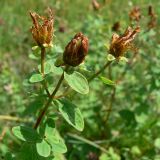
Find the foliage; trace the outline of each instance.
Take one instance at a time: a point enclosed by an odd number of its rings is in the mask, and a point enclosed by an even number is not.
[[[160,129],[159,110],[160,97],[159,88],[160,64],[159,23],[158,19],[156,26],[152,28],[148,28],[148,23],[150,20],[148,13],[148,6],[152,5],[157,18],[160,13],[158,6],[160,2],[144,0],[140,1],[137,0],[129,1],[96,0],[101,5],[98,7],[93,6],[90,0],[63,1],[55,0],[38,1],[29,0],[25,1],[17,0],[14,1],[6,0],[0,2],[1,7],[0,14],[0,54],[1,58],[0,65],[0,101],[1,105],[0,118],[0,159],[11,160],[86,160],[135,160],[139,159],[144,160],[160,160],[160,139],[159,135]],[[45,48],[45,55],[44,70],[42,74],[41,47],[31,47],[35,45],[29,29],[32,25],[31,20],[28,14],[30,10],[43,14],[48,6],[55,10],[54,17],[55,22],[54,29],[53,48]],[[65,47],[72,37],[80,31],[89,38],[89,51],[84,62],[78,66],[74,67],[69,67],[64,65],[62,60]],[[137,49],[131,52],[129,51],[118,60],[109,53],[111,38],[114,32],[121,35],[128,26],[135,28],[138,24],[141,30],[134,41]],[[141,16],[138,22],[130,20],[129,14],[134,6],[140,6]],[[44,107],[47,109],[41,122],[36,125],[37,119]],[[113,32],[113,26],[116,22],[120,22],[120,29]],[[109,59],[109,64],[106,68],[102,68],[108,63]],[[54,95],[55,88],[57,89]]]

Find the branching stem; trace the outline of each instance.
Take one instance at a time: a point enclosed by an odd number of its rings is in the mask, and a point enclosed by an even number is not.
[[[34,126],[34,129],[37,129],[43,118],[46,113],[46,112],[52,101],[55,97],[56,94],[58,90],[61,85],[62,82],[64,78],[64,72],[63,72],[58,82],[56,87],[52,93],[51,95],[48,93],[47,93],[49,98],[41,112]],[[98,71],[87,81],[89,82],[91,81],[105,70],[111,63],[111,61],[108,62]],[[41,72],[43,76],[44,74],[44,61],[45,49],[43,50],[42,48],[41,53]],[[46,93],[48,89],[46,87],[46,83],[44,83],[44,87],[46,91]],[[60,97],[58,98],[63,97],[63,95],[61,96],[61,95],[57,97]],[[69,67],[66,67],[66,71],[67,69]]]
[[[50,96],[44,107],[41,112],[34,126],[34,129],[37,129],[43,118],[45,114],[48,109],[48,108],[50,105],[52,101],[52,100],[60,87],[62,82],[64,78],[64,70],[54,90]]]

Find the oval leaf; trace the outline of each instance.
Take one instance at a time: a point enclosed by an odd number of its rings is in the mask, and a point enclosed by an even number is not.
[[[63,154],[55,153],[54,152],[54,156],[53,160],[64,160],[65,159]]]
[[[48,118],[46,123],[45,126],[45,136],[47,141],[53,143],[59,143],[59,138],[60,140],[59,136],[60,137],[57,130],[56,131],[54,120],[50,118]]]
[[[89,91],[89,87],[87,79],[80,73],[75,71],[76,72],[74,72],[71,74],[69,74],[65,72],[64,77],[70,87],[74,90],[82,94],[87,94]]]
[[[108,61],[114,61],[116,59],[113,55],[109,54],[107,56]]]
[[[52,67],[51,72],[55,74],[56,75],[61,75],[63,73],[63,69],[60,67],[56,67],[53,63]]]
[[[50,72],[51,72],[55,74],[56,75],[61,75],[63,73],[63,69],[60,67],[56,67],[54,63],[56,62],[52,59],[50,60],[49,60],[46,62],[48,65],[48,67],[46,67],[47,68],[46,71],[47,69],[49,73]],[[50,68],[48,68],[49,66],[50,66]],[[51,69],[49,70],[48,69],[49,69]],[[47,74],[47,73],[46,72],[46,74]]]
[[[42,140],[42,142],[36,144],[37,151],[40,156],[47,157],[50,155],[51,149],[50,145],[44,140]]]
[[[37,142],[42,140],[41,139],[40,135],[36,132],[37,131],[32,128],[23,126],[15,126],[17,127],[13,127],[12,130],[13,134],[18,138],[23,141],[33,142]]]
[[[21,148],[17,156],[16,155],[16,160],[46,160],[46,158],[41,156],[37,153],[36,146],[34,143],[24,143]],[[49,158],[48,156],[47,160],[50,160],[54,158]]]
[[[67,148],[62,138],[60,138],[58,143],[56,142],[57,143],[54,142],[50,143],[52,147],[52,151],[56,153],[66,153],[67,152]]]
[[[55,129],[55,124],[53,119],[52,118],[48,118],[43,127],[44,131],[45,140],[51,145],[51,148],[54,153],[65,153],[67,150],[67,148],[63,140],[59,134],[56,128]]]
[[[34,74],[30,77],[29,81],[30,83],[34,83],[39,82],[43,80],[43,78],[41,74]]]
[[[77,107],[72,103],[68,100],[64,99],[62,100],[61,100],[56,104],[58,104],[59,110],[61,113],[64,119],[71,125],[78,130],[81,131],[84,129],[84,122],[83,117],[81,113],[81,112],[78,107]]]
[[[115,85],[115,81],[114,83],[113,81],[106,78],[102,76],[101,75],[100,79],[103,83],[109,85],[113,85],[111,86]]]

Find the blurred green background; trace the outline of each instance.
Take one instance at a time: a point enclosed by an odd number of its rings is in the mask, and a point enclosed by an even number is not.
[[[93,8],[91,0],[11,0],[0,0],[0,100],[0,115],[7,115],[24,119],[28,117],[34,120],[35,116],[28,112],[24,112],[33,100],[30,98],[31,92],[36,92],[37,87],[26,88],[24,84],[24,79],[32,72],[38,68],[32,55],[32,48],[35,44],[30,33],[30,29],[32,22],[28,11],[36,11],[42,16],[48,7],[52,8],[55,13],[55,35],[53,43],[55,47],[53,52],[63,52],[64,48],[74,34],[80,31],[89,37],[90,45],[90,49],[86,61],[86,68],[91,71],[97,70],[105,63],[107,55],[107,50],[105,46],[109,44],[113,33],[112,27],[115,22],[120,22],[120,29],[119,34],[122,34],[127,27],[131,25],[128,14],[134,6],[139,6],[141,10],[141,21],[140,19],[141,32],[135,42],[139,49],[133,67],[123,63],[119,64],[115,63],[102,75],[115,81],[125,73],[116,89],[115,97],[112,102],[113,88],[103,84],[97,80],[90,84],[90,92],[88,96],[75,96],[73,100],[80,108],[85,118],[85,130],[81,133],[77,132],[64,122],[59,126],[61,134],[65,138],[69,151],[65,156],[67,160],[127,160],[160,160],[160,90],[160,37],[160,24],[159,20],[160,10],[160,1],[156,0],[99,0],[100,9],[96,11]],[[0,136],[4,138],[0,139],[0,156],[9,151],[14,151],[14,146],[18,146],[15,139],[10,132],[11,127],[17,122],[13,120],[5,120],[1,117],[0,122]],[[147,29],[147,24],[149,20],[148,9],[148,5],[152,5],[157,16],[157,23],[156,27],[150,30]],[[112,104],[112,111],[107,121],[108,112],[108,107]],[[94,146],[94,144],[105,148],[108,152],[106,153],[100,148]],[[3,137],[3,133],[5,126],[7,131]],[[130,52],[127,57],[133,57]],[[88,143],[87,139],[94,143],[92,144]]]

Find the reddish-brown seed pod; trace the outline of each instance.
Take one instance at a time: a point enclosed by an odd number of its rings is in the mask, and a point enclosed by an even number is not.
[[[140,33],[140,27],[136,27],[134,30],[130,27],[128,27],[124,34],[121,36],[120,36],[117,34],[113,34],[111,43],[109,51],[111,55],[112,54],[116,59],[117,57],[117,59],[123,56],[125,52],[129,49],[132,49],[133,47],[132,42],[137,34],[139,31]]]
[[[68,44],[65,48],[65,50],[63,56],[63,60],[65,64],[69,65],[74,67],[77,66],[83,62],[88,52],[88,46],[89,46],[88,42],[88,38],[85,36],[80,32],[81,33],[77,33],[74,37]]]
[[[33,25],[31,29],[32,35],[34,39],[38,45],[38,46],[43,47],[44,44],[50,45],[52,41],[53,35],[54,30],[53,25],[54,22],[53,15],[52,11],[49,8],[48,12],[49,16],[48,18],[40,16],[36,13],[34,12],[30,12],[30,15],[33,21]],[[41,23],[42,21],[42,25]]]

